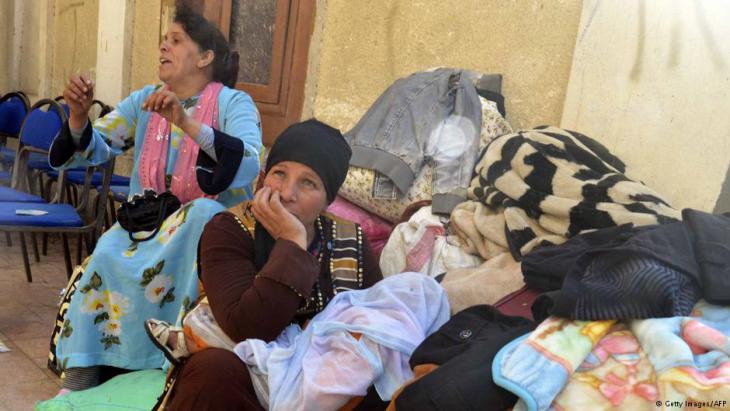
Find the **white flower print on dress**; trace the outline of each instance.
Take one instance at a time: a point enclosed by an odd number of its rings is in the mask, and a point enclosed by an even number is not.
[[[107,306],[108,302],[106,295],[102,292],[92,289],[91,288],[84,298],[82,306],[81,311],[85,313],[99,313],[105,310]]]
[[[112,292],[105,290],[104,292],[107,298],[108,303],[108,307],[107,312],[109,313],[109,317],[113,320],[118,319],[125,315],[126,315],[129,304],[129,299],[120,293],[116,292]]]
[[[99,323],[97,326],[100,332],[101,332],[106,336],[110,336],[117,337],[121,335],[121,324],[119,320],[110,320]]]
[[[161,226],[159,235],[158,236],[158,241],[162,244],[167,244],[181,225],[185,223],[187,215],[193,203],[188,203],[179,210],[168,217],[165,220]]]
[[[171,276],[159,274],[155,276],[145,288],[145,298],[150,302],[155,304],[161,302],[169,290],[172,284],[172,278]]]

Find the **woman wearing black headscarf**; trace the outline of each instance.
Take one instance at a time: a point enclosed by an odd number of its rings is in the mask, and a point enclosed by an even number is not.
[[[302,323],[322,310],[338,291],[367,288],[382,278],[377,260],[358,225],[330,218],[322,213],[333,200],[346,175],[351,151],[339,131],[315,119],[289,126],[275,142],[268,157],[263,185],[257,192],[245,215],[240,217],[227,212],[216,215],[205,227],[199,247],[199,259],[201,280],[212,311],[222,330],[235,342],[253,338],[272,341],[292,322]],[[261,409],[245,364],[232,352],[221,349],[206,349],[191,356],[181,368],[168,402],[170,409]]]

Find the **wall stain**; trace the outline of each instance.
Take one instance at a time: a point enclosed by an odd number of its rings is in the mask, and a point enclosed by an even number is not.
[[[646,14],[646,7],[645,0],[640,0],[638,3],[638,41],[635,59],[634,60],[634,65],[630,73],[630,79],[633,81],[638,81],[641,75],[642,70],[645,47]]]
[[[707,46],[710,52],[710,58],[716,69],[724,70],[727,66],[722,52],[719,48],[715,37],[710,28],[710,24],[707,20],[704,7],[701,1],[693,1],[694,8],[696,17],[698,21],[698,26],[704,38],[703,44]]]
[[[593,8],[591,11],[584,29],[582,31],[580,35],[578,40],[578,44],[582,43],[583,40],[591,26],[594,18],[597,13],[598,9],[600,5],[600,1],[596,1],[594,4]]]

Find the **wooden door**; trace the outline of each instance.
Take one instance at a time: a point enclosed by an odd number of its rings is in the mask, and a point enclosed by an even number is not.
[[[246,91],[255,101],[261,116],[264,143],[268,146],[289,125],[300,120],[302,110],[306,77],[309,44],[313,28],[315,7],[314,0],[213,0],[195,1],[189,0],[184,2],[217,24],[234,49],[240,53],[240,68],[236,88]]]

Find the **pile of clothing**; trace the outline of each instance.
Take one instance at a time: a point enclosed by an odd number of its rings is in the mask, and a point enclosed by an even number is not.
[[[679,210],[634,175],[623,162],[597,141],[578,132],[547,126],[514,132],[504,118],[504,99],[480,95],[479,82],[490,77],[459,69],[439,69],[415,74],[397,81],[379,98],[347,136],[354,153],[349,176],[341,195],[382,223],[380,241],[388,223],[394,224],[382,249],[380,265],[385,277],[411,270],[436,279],[447,293],[452,318],[414,350],[410,360],[414,378],[391,397],[390,409],[535,409],[652,408],[659,401],[686,401],[693,404],[723,400],[730,389],[730,307],[730,215],[713,215],[696,210]]]

